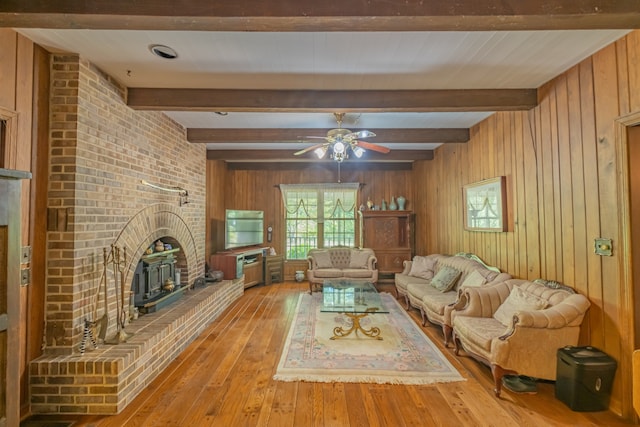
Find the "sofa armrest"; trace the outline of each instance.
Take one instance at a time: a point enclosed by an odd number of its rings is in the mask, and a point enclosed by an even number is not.
[[[452,313],[452,317],[459,315],[474,317],[492,317],[497,309],[509,295],[512,286],[506,282],[503,282],[495,285],[479,287],[466,287],[461,290],[461,294],[459,298],[466,303],[463,308],[457,309]]]
[[[376,270],[377,268],[377,257],[372,255],[372,256],[369,257],[367,263],[367,268],[370,270]]]
[[[554,329],[562,328],[568,326],[577,326],[581,324],[585,314],[590,305],[589,301],[584,295],[578,294],[574,294],[554,306],[542,310],[526,311],[518,312],[514,314],[514,321],[519,326],[524,327]]]
[[[309,256],[307,257],[308,263],[309,265],[308,270],[314,270],[316,266],[315,264],[315,260],[313,256]]]
[[[403,270],[401,274],[408,275],[411,270],[412,262],[412,260],[407,260],[403,261]]]

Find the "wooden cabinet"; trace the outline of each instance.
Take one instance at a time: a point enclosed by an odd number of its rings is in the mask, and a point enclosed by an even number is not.
[[[403,261],[411,259],[413,250],[413,238],[412,234],[413,224],[413,213],[409,211],[396,211],[390,210],[378,211],[360,211],[361,247],[373,249],[377,257],[379,273],[389,275],[403,271]]]
[[[244,287],[247,288],[264,282],[264,278],[263,263],[267,248],[257,247],[250,247],[216,253],[211,256],[210,265],[212,269],[222,271],[226,280],[238,279],[244,275]]]
[[[284,255],[269,255],[265,257],[264,266],[264,283],[267,285],[274,283],[282,282],[284,277]]]

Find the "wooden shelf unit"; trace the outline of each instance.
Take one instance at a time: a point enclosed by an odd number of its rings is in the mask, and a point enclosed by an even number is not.
[[[366,210],[360,212],[360,225],[361,247],[374,249],[378,262],[378,270],[381,275],[390,275],[401,272],[403,268],[403,261],[412,259],[413,247],[413,211],[383,210]]]
[[[225,281],[226,280],[240,279],[244,274],[244,289],[255,285],[264,283],[264,258],[268,249],[264,247],[247,247],[221,252],[211,255],[210,262],[211,269],[223,271]]]

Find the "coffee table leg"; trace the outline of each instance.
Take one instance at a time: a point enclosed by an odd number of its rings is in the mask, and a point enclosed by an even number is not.
[[[369,314],[367,313],[356,314],[352,313],[343,313],[347,316],[352,319],[352,324],[351,328],[345,331],[342,327],[334,327],[334,335],[329,339],[333,340],[345,337],[349,335],[355,331],[357,336],[359,330],[366,336],[380,340],[384,338],[380,336],[381,330],[377,327],[372,327],[369,329],[364,329],[360,323],[360,319],[365,317]]]

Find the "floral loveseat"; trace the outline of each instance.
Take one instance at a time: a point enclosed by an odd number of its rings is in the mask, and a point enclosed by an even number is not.
[[[445,346],[451,336],[451,311],[464,302],[459,300],[460,290],[464,287],[486,286],[502,282],[511,278],[510,274],[501,272],[498,268],[487,265],[475,255],[466,253],[459,253],[454,256],[435,254],[422,257],[417,255],[412,261],[405,261],[403,272],[395,275],[395,284],[398,295],[405,298],[407,309],[411,306],[420,310],[424,326],[428,321],[442,326]]]
[[[308,266],[307,275],[310,286],[310,292],[313,292],[314,285],[321,285],[325,280],[332,279],[353,279],[366,280],[376,284],[378,278],[377,259],[373,250],[366,248],[361,249],[340,247],[341,248],[315,249],[311,249],[308,253]]]
[[[494,379],[496,397],[500,395],[503,376],[509,374],[523,375],[546,380],[556,380],[557,352],[559,348],[577,345],[580,327],[590,302],[584,295],[577,294],[570,288],[556,282],[539,279],[532,282],[520,279],[511,279],[494,285],[475,288],[465,288],[462,292],[466,302],[464,307],[454,309],[451,315],[456,356],[461,348],[476,359],[490,366]]]

